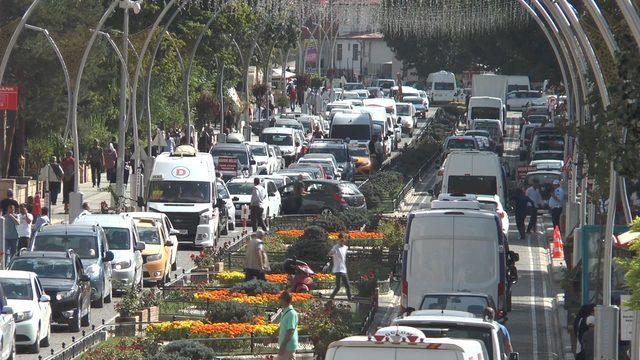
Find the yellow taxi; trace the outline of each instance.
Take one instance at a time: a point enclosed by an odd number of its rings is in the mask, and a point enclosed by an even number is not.
[[[355,165],[355,172],[356,176],[368,176],[374,172],[368,148],[366,145],[349,145],[349,153],[352,158]]]
[[[139,218],[135,220],[140,240],[145,243],[145,248],[142,253],[143,261],[143,280],[146,282],[155,282],[159,285],[169,280],[170,276],[173,244],[161,223],[153,219],[141,219]]]

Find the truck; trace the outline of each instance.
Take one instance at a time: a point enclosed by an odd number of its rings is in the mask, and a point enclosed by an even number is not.
[[[472,89],[471,96],[476,97],[480,96],[493,97],[501,99],[503,104],[506,104],[506,98],[508,83],[508,76],[491,74],[474,74],[472,78]]]

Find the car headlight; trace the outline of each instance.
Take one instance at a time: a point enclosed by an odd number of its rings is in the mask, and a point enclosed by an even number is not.
[[[241,210],[242,206],[241,204],[234,204],[235,208],[235,209],[240,210]]]
[[[155,254],[154,254],[147,256],[146,261],[149,262],[157,261],[161,259],[162,257],[163,256],[159,253]]]
[[[208,212],[206,212],[200,215],[200,224],[208,224],[212,219],[212,214]]]
[[[125,261],[121,261],[114,264],[113,268],[116,270],[121,270],[129,268],[132,264],[131,260],[127,260]]]
[[[31,311],[25,311],[21,312],[18,312],[14,314],[14,319],[16,323],[28,320],[32,318],[33,316],[33,312]]]
[[[100,271],[100,267],[96,264],[93,264],[89,266],[85,269],[86,276],[87,275],[90,277],[96,276],[98,275]]]
[[[73,290],[69,290],[71,291],[61,292],[57,293],[56,298],[56,300],[60,301],[64,299],[72,296],[73,292]]]

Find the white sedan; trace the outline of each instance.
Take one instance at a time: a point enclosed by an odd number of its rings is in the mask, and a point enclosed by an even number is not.
[[[51,331],[51,314],[50,297],[45,294],[39,279],[35,273],[23,271],[7,270],[0,270],[0,283],[7,299],[7,306],[11,307],[13,311],[16,324],[15,337],[17,346],[24,346],[29,353],[38,353],[40,350],[40,346],[49,346],[49,342]]]
[[[254,177],[251,178],[235,178],[226,183],[229,192],[235,208],[235,217],[236,223],[241,224],[242,222],[242,205],[250,205],[252,192],[254,185]],[[266,221],[279,215],[281,210],[281,196],[274,181],[266,178],[261,181],[263,186],[266,190],[268,195],[266,208],[263,215]]]
[[[506,211],[505,211],[498,195],[476,195],[477,200],[481,205],[481,207],[487,210],[493,211],[497,214],[500,219],[503,233],[508,236],[510,222],[509,217]]]

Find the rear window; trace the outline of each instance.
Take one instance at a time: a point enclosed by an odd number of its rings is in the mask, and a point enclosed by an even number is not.
[[[564,156],[563,153],[559,152],[536,152],[533,156],[532,161],[539,160],[564,160]]]
[[[154,225],[154,227],[147,226],[145,227],[138,227],[138,233],[141,241],[145,243],[146,244],[155,244],[159,245],[160,243],[160,237],[157,229]]]
[[[497,181],[495,176],[449,176],[448,181],[448,187],[447,192],[452,193],[478,194],[487,195],[497,195]]]
[[[488,304],[486,298],[479,296],[474,296],[442,295],[426,295],[423,299],[420,309],[423,310],[451,310],[467,312],[474,314],[477,316],[482,316],[485,308]]]
[[[501,111],[499,108],[489,107],[472,107],[471,114],[471,118],[474,119],[500,119],[500,115]]]
[[[61,234],[57,235],[51,234],[38,234],[34,240],[33,251],[46,251],[63,252],[72,248],[81,259],[92,259],[97,258],[98,254],[97,237],[94,235],[65,235]]]
[[[447,140],[447,149],[475,149],[475,142],[473,139],[465,138],[456,138],[452,139]]]
[[[434,85],[434,90],[454,90],[455,84],[450,82],[435,82]]]

